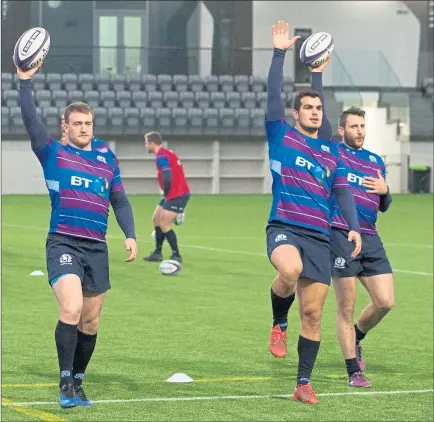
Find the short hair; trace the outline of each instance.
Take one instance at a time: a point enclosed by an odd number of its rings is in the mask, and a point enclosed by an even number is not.
[[[161,145],[162,143],[162,137],[160,133],[155,131],[147,133],[143,136],[149,140],[147,141],[157,145]]]
[[[293,106],[295,110],[299,111],[301,106],[301,101],[304,97],[319,98],[321,99],[320,93],[318,91],[310,89],[306,89],[301,91],[297,93],[294,99]]]
[[[350,115],[354,115],[365,118],[365,111],[357,107],[353,106],[348,109],[342,112],[342,113],[339,119],[339,126],[344,128],[346,124],[347,118]]]
[[[94,117],[94,113],[92,108],[87,104],[82,102],[76,102],[67,106],[63,114],[65,122],[66,123],[70,122],[69,121],[69,117],[72,112],[78,112],[88,114],[90,113],[92,115],[92,119]]]

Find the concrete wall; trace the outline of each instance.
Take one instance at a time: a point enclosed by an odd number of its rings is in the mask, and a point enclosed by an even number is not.
[[[408,8],[401,1],[284,1],[254,1],[253,20],[253,48],[261,48],[267,51],[253,53],[253,74],[263,76],[267,74],[270,63],[272,50],[271,27],[278,19],[284,19],[289,22],[291,32],[296,28],[311,28],[313,32],[325,31],[331,33],[335,40],[335,51],[340,60],[334,59],[330,66],[332,70],[325,73],[325,85],[336,84],[341,78],[347,83],[347,74],[350,75],[355,85],[376,86],[396,86],[415,87],[417,81],[420,34],[420,22]],[[294,77],[294,59],[290,53],[284,66],[286,75]],[[341,61],[345,69],[343,71]]]

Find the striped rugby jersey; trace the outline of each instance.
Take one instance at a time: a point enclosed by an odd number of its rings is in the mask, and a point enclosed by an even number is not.
[[[341,160],[338,145],[334,140],[324,140],[305,136],[292,127],[283,119],[272,121],[266,121],[265,126],[269,150],[270,168],[272,176],[272,193],[273,199],[268,222],[275,221],[290,225],[300,226],[330,235],[332,192],[335,188],[349,188],[346,177],[346,170]]]
[[[341,142],[339,147],[343,161],[348,170],[347,179],[355,199],[359,223],[361,232],[366,234],[377,235],[376,223],[379,210],[380,200],[380,195],[367,193],[367,188],[362,186],[362,181],[364,177],[369,176],[377,178],[377,172],[379,169],[386,180],[386,172],[383,160],[376,154],[364,149],[358,150],[351,149]],[[334,200],[332,211],[332,226],[341,229],[348,230],[348,226],[343,218],[338,206]]]
[[[111,192],[120,191],[124,189],[122,184],[118,162],[114,154],[103,141],[96,139],[92,140],[92,150],[88,151],[78,149],[70,145],[63,145],[50,138],[42,149],[34,151],[42,166],[51,202],[51,215],[49,232],[53,232],[70,236],[84,238],[104,242],[106,234]]]

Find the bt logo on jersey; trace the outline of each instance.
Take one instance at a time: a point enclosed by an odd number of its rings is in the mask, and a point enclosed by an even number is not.
[[[363,178],[354,174],[350,173],[349,172],[347,178],[350,183],[355,183],[362,186]]]
[[[80,186],[84,185],[87,188],[89,188],[90,184],[92,181],[93,180],[89,179],[83,177],[75,176],[71,176],[71,185],[76,186]]]
[[[298,166],[303,167],[307,167],[309,170],[313,168],[314,166],[314,164],[313,164],[307,160],[302,157],[298,156],[295,163]]]

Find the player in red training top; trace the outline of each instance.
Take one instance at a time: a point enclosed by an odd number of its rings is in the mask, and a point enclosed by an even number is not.
[[[185,177],[183,168],[177,155],[172,151],[163,147],[161,134],[157,132],[151,132],[144,135],[145,142],[145,146],[148,152],[156,155],[156,164],[159,184],[164,193],[163,197],[156,208],[153,215],[153,221],[155,228],[155,234],[156,248],[149,256],[142,258],[146,261],[155,262],[159,262],[163,260],[162,253],[162,247],[164,239],[168,241],[172,250],[172,254],[171,259],[182,262],[182,258],[179,251],[176,235],[172,228],[174,220],[179,225],[183,220],[183,216],[185,208],[190,197],[190,191]]]

